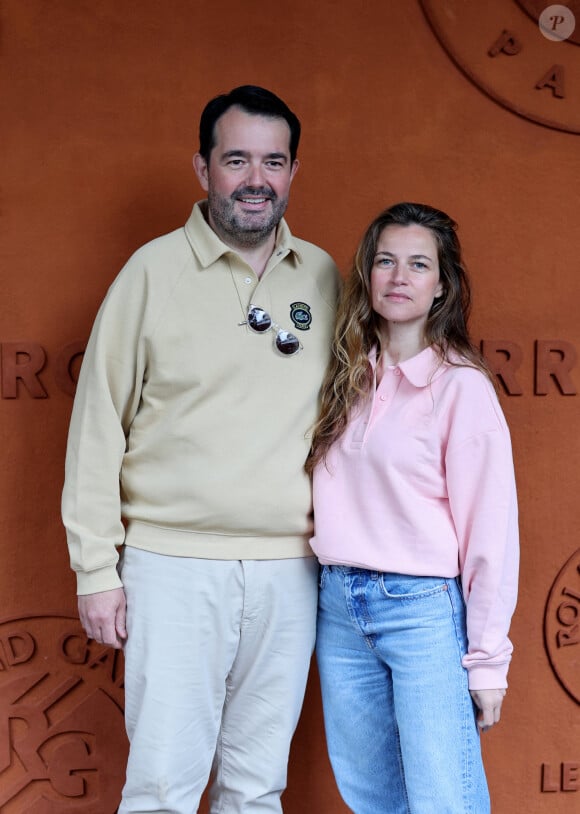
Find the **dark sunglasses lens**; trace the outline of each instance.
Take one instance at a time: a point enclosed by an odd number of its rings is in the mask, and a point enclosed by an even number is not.
[[[253,307],[248,314],[248,323],[251,329],[257,332],[263,332],[269,330],[272,323],[270,315],[261,308]]]
[[[291,355],[297,352],[300,348],[300,343],[296,336],[286,331],[280,330],[277,335],[276,340],[276,346],[281,353],[287,355]]]

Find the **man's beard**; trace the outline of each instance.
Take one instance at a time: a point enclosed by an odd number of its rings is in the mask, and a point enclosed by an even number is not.
[[[246,247],[254,247],[264,242],[277,227],[284,214],[287,207],[288,199],[280,199],[270,187],[251,187],[247,186],[237,190],[229,197],[222,197],[208,189],[208,208],[215,230],[224,241],[235,246]],[[263,197],[269,200],[271,204],[269,211],[259,212],[235,213],[235,201],[247,196]]]

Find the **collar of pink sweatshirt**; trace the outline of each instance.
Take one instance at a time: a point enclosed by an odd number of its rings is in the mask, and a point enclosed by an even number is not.
[[[313,481],[315,534],[310,543],[321,563],[349,565],[378,571],[453,578],[460,575],[467,607],[469,651],[464,660],[472,689],[504,687],[512,648],[507,635],[517,593],[518,551],[517,505],[509,431],[495,393],[488,379],[474,367],[444,364],[430,347],[414,357],[386,370],[380,382],[354,413],[343,436],[333,445],[325,463],[316,468]],[[376,350],[369,357],[374,370],[376,363]]]

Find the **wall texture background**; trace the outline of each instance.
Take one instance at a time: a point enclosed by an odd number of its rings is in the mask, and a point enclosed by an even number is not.
[[[122,726],[122,666],[112,653],[86,643],[75,620],[76,602],[59,515],[65,441],[80,350],[105,291],[131,252],[144,242],[183,223],[200,193],[191,168],[199,113],[209,97],[243,83],[263,84],[280,94],[301,117],[304,132],[288,218],[294,232],[327,248],[345,271],[364,226],[382,208],[400,199],[424,201],[448,211],[458,222],[474,286],[473,336],[486,341],[492,363],[509,367],[502,402],[512,431],[521,504],[522,567],[521,596],[512,631],[516,649],[502,724],[483,738],[495,814],[575,812],[580,808],[580,547],[579,535],[580,429],[575,351],[580,348],[580,51],[577,32],[564,41],[549,41],[539,30],[538,17],[548,3],[462,0],[338,0],[259,2],[156,0],[0,0],[0,117],[2,121],[0,239],[0,444],[0,810],[9,814],[114,814],[126,749]],[[315,671],[294,743],[285,806],[287,814],[343,812],[326,757]],[[579,3],[567,3],[580,25]]]

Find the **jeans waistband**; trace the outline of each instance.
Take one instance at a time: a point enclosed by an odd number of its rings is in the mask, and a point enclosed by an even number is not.
[[[359,567],[355,566],[339,565],[334,564],[330,565],[325,564],[322,567],[327,569],[332,572],[347,574],[360,574],[372,579],[377,579],[387,573],[376,570]]]
[[[387,572],[355,566],[332,564],[322,564],[321,568],[325,568],[332,572],[346,574],[359,574],[370,579],[377,579],[381,577],[402,576],[407,577],[428,578],[437,578],[445,580],[453,580],[460,584],[461,580],[460,576],[446,577],[435,574],[403,574],[396,572]]]

